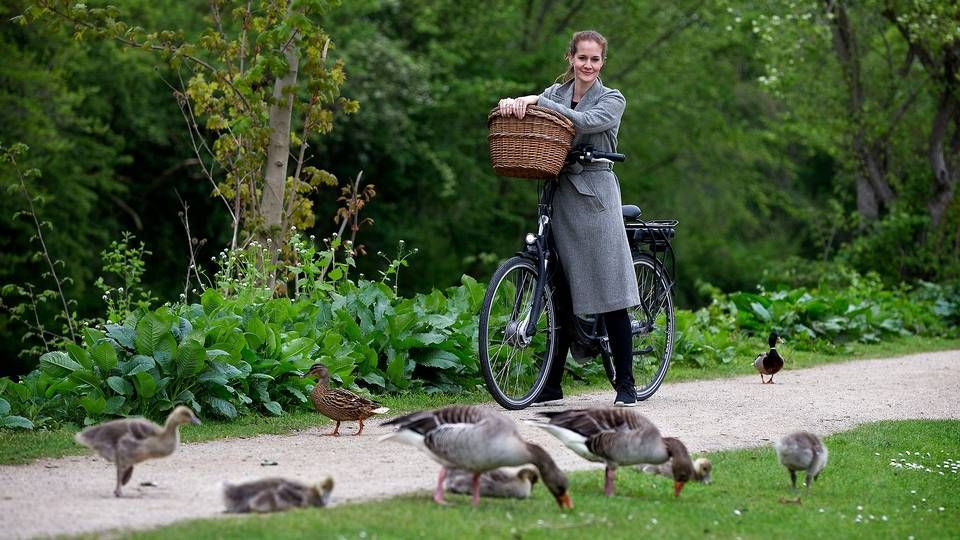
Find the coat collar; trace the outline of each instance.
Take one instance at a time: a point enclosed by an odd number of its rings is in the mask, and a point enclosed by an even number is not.
[[[605,89],[600,78],[598,77],[582,98],[578,105],[578,108],[586,108],[596,103],[599,99]],[[574,89],[575,79],[571,79],[562,85],[560,89],[560,94],[563,101],[563,105],[568,106],[571,104]]]

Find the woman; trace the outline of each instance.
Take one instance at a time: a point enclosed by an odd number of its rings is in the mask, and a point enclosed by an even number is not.
[[[615,406],[635,406],[636,396],[632,368],[632,342],[631,325],[627,309],[640,303],[636,277],[623,224],[619,184],[610,164],[574,164],[565,167],[561,172],[555,197],[552,223],[554,239],[566,279],[570,295],[574,313],[602,314],[610,339],[617,376]],[[607,40],[594,30],[574,33],[566,56],[569,66],[562,83],[554,84],[538,95],[502,99],[499,103],[500,114],[523,118],[528,106],[537,105],[556,111],[572,121],[577,131],[572,145],[589,144],[599,151],[615,152],[620,121],[626,101],[619,91],[603,85],[598,77],[606,61]],[[537,400],[540,405],[562,399],[561,381],[570,341],[569,332],[559,332],[557,352],[545,386]]]

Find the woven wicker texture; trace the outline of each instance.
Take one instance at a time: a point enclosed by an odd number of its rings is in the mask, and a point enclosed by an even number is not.
[[[575,130],[570,120],[552,110],[537,106],[528,106],[523,120],[512,116],[502,117],[498,108],[493,108],[488,117],[490,156],[492,165],[497,174],[505,177],[538,179],[554,177],[560,172],[575,134]]]

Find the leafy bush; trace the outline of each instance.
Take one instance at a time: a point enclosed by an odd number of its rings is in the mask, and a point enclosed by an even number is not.
[[[38,368],[17,383],[0,378],[0,425],[8,427],[44,427],[66,422],[93,423],[109,417],[136,415],[159,418],[176,405],[185,403],[201,415],[229,418],[247,414],[280,414],[298,408],[307,409],[313,382],[301,377],[314,361],[328,365],[334,383],[362,392],[457,392],[480,385],[476,355],[477,318],[485,289],[466,275],[458,286],[402,298],[395,285],[411,254],[402,244],[377,281],[353,277],[353,247],[335,236],[319,246],[295,233],[289,245],[293,262],[281,268],[269,268],[268,247],[256,243],[214,259],[220,268],[199,290],[195,300],[150,309],[146,301],[111,302],[109,322],[83,328],[82,341],[42,354]],[[757,292],[725,293],[701,283],[702,292],[714,298],[710,306],[694,311],[678,310],[674,362],[699,367],[729,363],[756,353],[756,337],[776,329],[798,348],[827,348],[851,341],[871,342],[895,335],[957,335],[960,318],[960,286],[921,283],[915,288],[886,289],[878,276],[840,268],[814,286],[759,288]],[[277,272],[292,298],[277,297],[265,284],[271,270]],[[598,362],[570,366],[578,377],[600,377]],[[129,292],[138,279],[124,281]],[[141,247],[130,255],[140,260]]]
[[[885,288],[879,276],[872,273],[865,276],[840,266],[822,278],[820,286],[768,289],[761,286],[756,293],[738,292],[725,294],[704,284],[713,298],[711,305],[694,312],[677,311],[677,335],[674,361],[700,367],[731,362],[734,358],[754,355],[756,346],[747,346],[745,336],[765,336],[774,329],[790,340],[792,346],[801,349],[829,349],[853,341],[868,343],[899,335],[918,335],[951,337],[960,335],[960,288],[956,285],[921,282],[915,287]],[[801,280],[809,280],[809,273],[803,272]]]
[[[124,320],[83,329],[83,342],[41,355],[39,368],[18,384],[4,379],[0,395],[11,395],[10,408],[39,426],[68,421],[92,423],[107,417],[138,415],[157,418],[182,402],[201,414],[229,418],[252,413],[279,414],[298,407],[308,407],[312,382],[300,377],[313,362],[327,363],[335,382],[358,390],[362,387],[374,392],[409,390],[456,392],[479,383],[474,352],[477,318],[484,288],[465,275],[460,286],[407,298],[399,297],[387,281],[396,278],[410,253],[401,251],[378,281],[348,279],[352,263],[350,249],[335,238],[324,251],[295,235],[292,247],[299,256],[299,265],[288,269],[299,295],[294,298],[275,298],[259,283],[264,273],[264,250],[256,245],[220,257],[221,269],[195,303],[181,303],[152,310],[138,308],[111,316]]]

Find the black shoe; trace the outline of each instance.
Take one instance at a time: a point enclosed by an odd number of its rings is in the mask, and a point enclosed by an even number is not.
[[[542,407],[560,405],[563,399],[562,391],[552,391],[545,388],[530,406],[535,407]]]
[[[636,390],[634,386],[625,386],[617,389],[617,394],[615,400],[614,406],[619,407],[633,407],[637,405]]]

